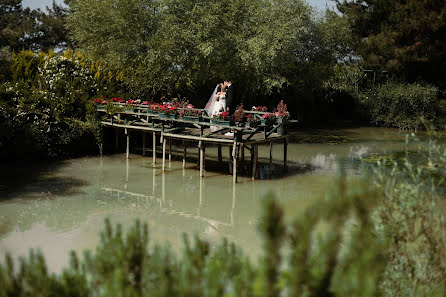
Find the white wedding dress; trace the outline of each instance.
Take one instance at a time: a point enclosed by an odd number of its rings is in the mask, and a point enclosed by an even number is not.
[[[226,110],[226,96],[224,95],[217,95],[218,99],[214,104],[212,112],[211,111],[211,116],[217,115]]]
[[[212,117],[226,110],[226,96],[224,95],[217,95],[217,92],[219,85],[217,84],[211,96],[204,109],[208,117]],[[218,97],[218,101],[215,100],[215,97]]]

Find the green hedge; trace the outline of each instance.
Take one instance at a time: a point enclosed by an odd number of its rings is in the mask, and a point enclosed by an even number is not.
[[[370,114],[371,122],[379,126],[394,127],[402,129],[418,129],[423,127],[424,123],[430,123],[437,124],[438,114],[439,91],[437,87],[425,84],[417,83],[412,84],[393,82],[387,82],[375,88],[366,95],[366,101]]]

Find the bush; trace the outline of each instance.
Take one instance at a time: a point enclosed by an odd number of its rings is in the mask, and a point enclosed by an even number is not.
[[[446,198],[446,187],[444,183],[446,176],[446,149],[432,140],[433,136],[427,144],[416,139],[410,142],[412,146],[418,145],[416,154],[407,153],[402,163],[394,162],[390,169],[384,164],[380,164],[374,169],[375,185],[383,194],[383,198],[375,214],[375,227],[377,236],[386,240],[389,244],[386,254],[388,259],[383,280],[380,286],[384,296],[443,296],[446,289],[446,227],[443,215],[439,208],[439,200]]]
[[[417,83],[412,84],[392,82],[388,82],[375,88],[366,95],[366,103],[368,106],[372,123],[388,127],[396,127],[402,129],[416,130],[423,127],[425,121],[430,122],[435,124],[437,120],[438,102],[439,91],[437,87],[425,84]]]
[[[105,71],[98,62],[94,63],[85,58],[82,54],[68,50],[63,53],[57,54],[51,51],[37,54],[31,51],[22,50],[18,53],[13,54],[11,65],[11,74],[13,81],[4,83],[0,85],[0,153],[0,159],[11,160],[31,158],[47,158],[51,159],[82,155],[95,152],[95,144],[98,144],[100,153],[102,150],[102,129],[98,116],[90,100],[98,95],[117,94],[125,94],[118,75]]]

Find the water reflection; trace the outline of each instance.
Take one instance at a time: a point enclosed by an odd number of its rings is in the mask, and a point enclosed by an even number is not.
[[[68,250],[82,251],[95,248],[105,218],[110,218],[113,223],[122,223],[125,229],[138,218],[149,224],[151,242],[161,243],[168,242],[176,251],[182,247],[182,233],[197,234],[215,244],[225,237],[241,246],[251,257],[256,258],[261,250],[261,242],[257,232],[257,222],[260,211],[261,197],[270,190],[278,197],[285,209],[286,219],[290,219],[303,211],[306,207],[330,188],[339,169],[339,158],[345,158],[343,165],[348,174],[358,174],[358,158],[383,149],[383,143],[370,141],[334,145],[299,143],[290,143],[288,148],[289,174],[282,176],[282,150],[273,149],[273,162],[269,168],[269,146],[261,147],[259,153],[261,181],[252,182],[249,176],[241,176],[237,185],[232,184],[232,176],[226,174],[227,164],[220,165],[223,169],[212,171],[211,165],[204,179],[200,177],[194,161],[187,163],[186,168],[172,156],[166,173],[162,174],[160,164],[152,164],[152,159],[131,155],[129,161],[122,155],[113,155],[100,158],[86,158],[69,160],[43,171],[34,182],[22,183],[20,187],[10,188],[7,193],[0,191],[0,254],[10,251],[15,257],[28,254],[29,248],[40,248],[46,257],[51,270],[59,270],[68,264]],[[217,148],[207,147],[207,162],[217,164]],[[384,147],[388,150],[402,150],[404,143],[389,143]],[[189,148],[188,156],[196,152],[196,147]],[[270,175],[282,177],[272,179]],[[245,158],[249,161],[249,153]]]

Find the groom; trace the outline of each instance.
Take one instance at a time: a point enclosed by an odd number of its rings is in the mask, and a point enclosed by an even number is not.
[[[236,100],[234,89],[234,86],[233,86],[231,81],[227,80],[224,81],[224,86],[226,89],[226,102],[227,110],[231,116],[232,115],[233,115],[236,109],[238,103]]]

